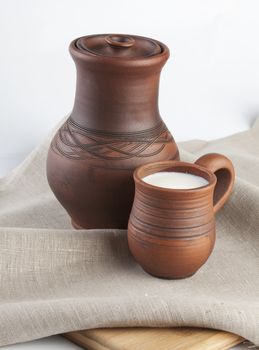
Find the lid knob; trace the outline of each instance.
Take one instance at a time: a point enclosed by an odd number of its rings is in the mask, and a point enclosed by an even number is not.
[[[115,34],[117,35],[109,35],[105,37],[105,41],[110,45],[114,47],[121,48],[128,48],[134,45],[135,41],[132,37],[125,35],[121,35]]]

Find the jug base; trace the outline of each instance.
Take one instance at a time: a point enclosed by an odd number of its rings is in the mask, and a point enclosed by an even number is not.
[[[74,229],[76,229],[80,230],[87,229],[82,227],[76,223],[71,219],[71,224]]]

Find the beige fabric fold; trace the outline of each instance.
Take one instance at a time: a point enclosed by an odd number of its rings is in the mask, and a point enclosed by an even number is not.
[[[102,327],[145,326],[155,327],[172,326],[187,326],[216,328],[236,333],[259,345],[259,118],[251,130],[211,142],[193,141],[180,144],[182,159],[191,161],[208,152],[220,152],[230,157],[234,163],[237,174],[234,192],[229,201],[217,216],[217,238],[215,250],[205,265],[193,277],[183,280],[170,281],[154,278],[145,273],[135,262],[128,250],[125,230],[86,230],[78,231],[71,229],[69,217],[50,191],[46,180],[45,163],[49,140],[34,151],[21,165],[5,178],[0,179],[0,345],[26,341],[59,333],[90,328]]]

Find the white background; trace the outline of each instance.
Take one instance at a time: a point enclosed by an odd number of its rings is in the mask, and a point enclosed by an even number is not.
[[[75,69],[74,64],[68,52],[68,45],[75,37],[95,33],[129,33],[152,37],[162,41],[168,45],[171,51],[171,57],[162,72],[160,95],[160,109],[162,117],[178,141],[194,138],[212,139],[248,128],[259,112],[259,1],[247,0],[177,0],[133,0],[129,1],[117,0],[0,0],[0,157],[7,162],[19,162],[36,144],[40,143],[58,121],[72,109],[75,89]]]
[[[194,138],[212,139],[249,128],[259,111],[259,1],[254,0],[133,0],[129,1],[117,0],[0,0],[0,174],[6,172],[25,157],[36,145],[41,142],[60,119],[72,109],[75,89],[75,69],[74,64],[68,52],[68,45],[74,38],[84,35],[96,33],[125,33],[143,35],[157,39],[167,44],[171,51],[171,57],[162,72],[160,94],[160,109],[162,117],[178,141]],[[36,343],[35,347],[54,347],[54,341],[60,338],[53,338],[53,343]],[[62,343],[57,340],[56,345],[62,347]],[[18,349],[29,347],[25,345]]]

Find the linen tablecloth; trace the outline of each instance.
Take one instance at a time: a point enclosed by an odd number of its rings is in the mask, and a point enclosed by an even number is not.
[[[71,228],[69,217],[50,191],[46,178],[45,167],[46,155],[50,139],[33,151],[22,164],[8,175],[0,180],[0,345],[26,341],[59,333],[90,328],[107,327],[127,327],[131,326],[170,327],[186,326],[216,328],[239,334],[259,345],[259,118],[251,130],[213,141],[193,141],[181,143],[180,148],[181,159],[191,161],[208,152],[218,152],[227,155],[234,163],[237,175],[234,191],[230,199],[217,216],[217,237],[215,249],[208,261],[193,277],[182,280],[163,280],[152,277],[145,273],[129,254],[125,230],[83,230],[77,231]]]

